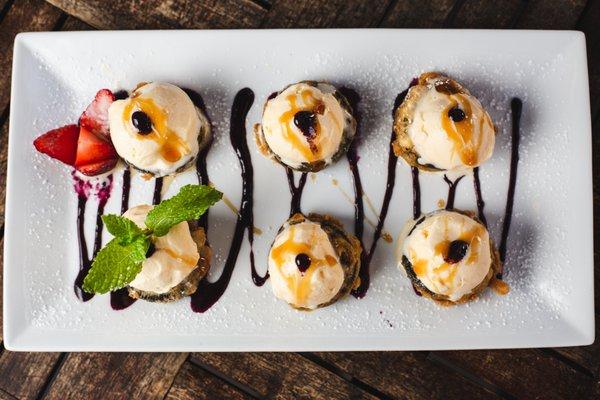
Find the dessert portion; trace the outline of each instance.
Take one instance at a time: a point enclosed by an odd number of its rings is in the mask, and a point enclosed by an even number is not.
[[[263,154],[292,169],[304,172],[317,172],[338,160],[347,150],[356,133],[356,120],[349,102],[335,87],[328,83],[312,81],[304,81],[287,86],[281,91],[270,96],[264,107],[261,124],[255,126],[255,136],[258,147]]]
[[[141,171],[159,177],[174,174],[183,170],[194,161],[200,149],[208,142],[211,133],[209,121],[202,111],[196,107],[184,90],[172,84],[160,82],[140,83],[128,98],[114,101],[109,108],[108,115],[111,137],[117,152],[126,162]]]
[[[495,142],[495,128],[489,115],[478,100],[465,88],[453,79],[435,72],[427,72],[419,76],[418,83],[410,88],[406,97],[394,114],[394,131],[396,135],[394,143],[394,150],[397,156],[401,156],[410,165],[426,171],[463,171],[479,166],[491,157]]]
[[[98,91],[94,99],[80,117],[78,124],[72,124],[51,130],[35,139],[34,144],[36,150],[73,167],[82,174],[90,176],[103,174],[113,169],[117,163],[118,157],[111,141],[108,123],[108,110],[115,98],[112,92],[106,88]]]
[[[221,199],[222,194],[210,186],[198,185],[188,185],[183,187],[177,195],[155,206],[141,205],[129,209],[122,216],[112,215],[103,215],[102,219],[107,229],[114,237],[95,257],[91,267],[83,282],[83,290],[89,293],[105,293],[126,287],[130,297],[155,302],[172,302],[195,292],[201,279],[207,274],[210,267],[211,250],[207,242],[204,230],[198,226],[196,220],[212,205]]]
[[[474,298],[489,285],[490,281],[500,269],[499,256],[490,238],[486,227],[473,217],[465,213],[455,211],[439,210],[423,216],[417,220],[408,222],[401,235],[398,250],[398,260],[411,280],[416,291],[423,295],[443,304],[464,303]]]
[[[329,305],[346,295],[357,285],[360,265],[361,245],[355,237],[345,232],[340,222],[329,216],[311,213],[307,216],[297,213],[284,223],[277,235],[269,252],[268,267],[272,289],[275,296],[285,301],[293,307],[302,310],[311,310]]]
[[[191,294],[195,292],[199,282],[206,274],[210,268],[211,250],[206,241],[205,231],[191,222],[185,221],[171,227],[166,235],[156,238],[151,245],[142,264],[142,269],[128,287],[129,297],[162,302],[173,301]],[[141,229],[146,229],[145,220],[148,214],[154,207],[149,205],[139,205],[126,211],[122,216],[132,221]]]

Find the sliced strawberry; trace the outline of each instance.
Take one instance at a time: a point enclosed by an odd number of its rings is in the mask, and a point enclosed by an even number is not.
[[[38,151],[69,165],[74,165],[76,158],[78,144],[79,128],[77,125],[71,124],[49,131],[34,140],[33,144]]]
[[[81,126],[77,146],[77,153],[74,165],[81,172],[88,175],[96,175],[107,171],[102,169],[105,167],[109,169],[115,165],[118,157],[112,143],[103,136],[92,132]],[[96,164],[103,164],[101,168]],[[103,172],[94,172],[101,170]],[[110,167],[105,166],[110,165]]]
[[[80,118],[79,125],[94,133],[103,135],[108,138],[110,135],[109,131],[108,112],[109,107],[115,99],[114,94],[108,89],[102,89],[96,93],[95,98],[83,113]]]
[[[98,175],[109,171],[114,168],[117,162],[117,158],[111,159],[81,166],[76,167],[78,171],[86,175],[91,176]]]

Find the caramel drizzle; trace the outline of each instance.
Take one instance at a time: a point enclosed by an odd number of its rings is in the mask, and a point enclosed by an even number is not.
[[[136,110],[140,110],[147,114],[152,122],[152,132],[146,135],[136,135],[141,139],[151,140],[158,144],[161,157],[168,162],[175,162],[181,159],[182,156],[190,153],[190,150],[186,143],[172,130],[168,127],[167,122],[168,112],[158,107],[152,99],[133,96],[127,105],[124,109],[123,118],[126,124],[130,123],[132,113]]]
[[[484,124],[491,126],[492,124],[488,115],[484,112],[478,122],[478,129],[479,135],[475,135],[475,124],[477,124],[470,102],[463,94],[450,94],[451,102],[443,111],[441,117],[442,126],[451,141],[453,142],[461,160],[466,165],[472,167],[478,165],[479,161],[479,151],[482,140],[482,135]],[[449,117],[448,112],[453,108],[459,106],[466,116],[463,120],[456,122]]]
[[[475,263],[479,255],[481,243],[481,237],[483,234],[483,227],[479,225],[457,237],[457,239],[469,243],[469,255],[465,264],[468,265]],[[451,264],[444,262],[440,266],[433,269],[432,274],[435,278],[435,282],[442,285],[447,288],[452,289],[454,286],[454,281],[461,263]],[[409,256],[414,271],[417,276],[421,277],[426,274],[429,263],[428,259],[419,259],[414,251],[410,249]],[[444,239],[434,246],[434,256],[441,256],[443,259],[447,255],[451,241],[448,238],[448,228],[447,221],[445,221],[445,232]],[[424,236],[427,237],[429,234],[423,231]]]
[[[292,255],[294,256],[301,253],[307,254],[311,258],[311,263],[308,269],[302,274],[298,273],[285,277],[287,286],[289,290],[294,292],[298,305],[304,304],[310,293],[312,276],[322,265],[333,266],[339,262],[336,258],[330,255],[326,255],[324,259],[319,259],[313,256],[311,252],[311,246],[304,242],[298,242],[294,240],[295,232],[295,227],[291,225],[288,237],[286,241],[271,250],[271,255],[276,265],[281,266],[285,263],[286,256]]]

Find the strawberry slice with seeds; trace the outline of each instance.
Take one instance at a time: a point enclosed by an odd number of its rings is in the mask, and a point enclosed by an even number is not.
[[[97,175],[106,172],[116,165],[118,157],[116,152],[111,142],[101,134],[97,134],[81,126],[80,128],[75,161],[74,164],[77,170],[87,175]]]
[[[75,163],[78,145],[79,129],[77,125],[71,124],[52,130],[51,130],[34,140],[33,144],[38,151],[71,166]]]
[[[77,167],[78,171],[85,175],[90,176],[98,175],[109,171],[114,168],[117,162],[117,159],[111,159],[109,160],[101,161],[96,163],[84,165]]]
[[[100,89],[92,102],[83,113],[80,118],[79,123],[80,126],[94,133],[103,135],[107,138],[110,138],[108,115],[108,110],[115,98],[114,94],[108,89]]]

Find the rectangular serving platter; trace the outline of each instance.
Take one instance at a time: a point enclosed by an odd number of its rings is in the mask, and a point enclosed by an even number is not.
[[[259,31],[173,31],[24,33],[15,39],[10,123],[4,254],[4,342],[7,349],[27,351],[306,351],[475,349],[587,345],[594,341],[591,134],[585,40],[580,32],[455,30],[267,30]],[[504,215],[510,167],[510,99],[517,96],[523,100],[522,132],[513,216],[504,275],[512,291],[503,297],[488,289],[480,298],[464,306],[442,307],[415,295],[408,279],[398,270],[394,254],[399,231],[412,214],[411,169],[399,159],[396,169],[396,183],[384,229],[394,240],[392,244],[380,239],[371,264],[371,285],[364,299],[349,296],[329,307],[311,312],[297,312],[273,297],[269,282],[259,288],[251,281],[248,242],[244,241],[230,284],[222,298],[205,313],[193,313],[187,299],[167,305],[139,301],[123,311],[111,310],[108,296],[97,296],[84,304],[74,296],[73,283],[79,269],[76,227],[77,204],[70,169],[35,152],[31,140],[48,129],[74,122],[99,88],[131,89],[141,81],[165,81],[196,90],[203,96],[216,138],[207,160],[211,181],[239,208],[242,184],[239,163],[229,141],[229,120],[233,98],[241,88],[251,87],[256,97],[246,124],[254,172],[254,222],[261,233],[255,236],[254,251],[259,271],[264,273],[269,245],[289,213],[290,195],[284,169],[260,155],[250,135],[268,95],[288,84],[305,79],[324,80],[356,90],[360,95],[359,167],[365,192],[365,243],[369,247],[385,191],[393,100],[420,72],[439,70],[463,82],[486,106],[499,130],[494,155],[479,171],[491,236],[498,242]],[[347,160],[342,161],[308,178],[302,201],[302,211],[328,213],[338,218],[353,232],[354,192]],[[210,281],[221,275],[237,216],[222,202],[210,210],[210,241],[214,251]],[[439,201],[447,196],[448,188],[441,175],[421,174],[422,211],[437,210]],[[133,174],[130,205],[151,202],[154,183]],[[463,179],[457,190],[455,207],[467,210],[477,210],[471,174]],[[114,171],[114,187],[104,212],[119,212],[122,184],[121,169]],[[164,198],[172,196],[182,184],[197,182],[194,169],[177,176],[165,189]],[[90,199],[86,207],[85,236],[92,242],[98,200]]]

